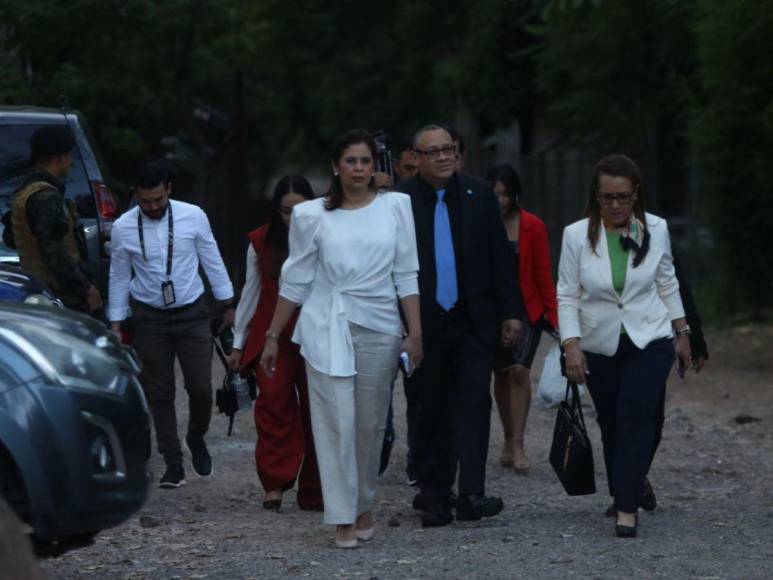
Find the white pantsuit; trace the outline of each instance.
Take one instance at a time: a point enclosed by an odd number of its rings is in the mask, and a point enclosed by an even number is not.
[[[334,377],[319,372],[307,363],[311,418],[320,472],[325,510],[324,521],[328,524],[350,524],[361,514],[370,510],[375,495],[380,457],[391,393],[391,383],[395,374],[401,341],[399,337],[371,331],[357,325],[351,325],[350,330],[354,347],[356,375],[348,377]]]
[[[303,306],[293,336],[307,364],[311,417],[325,508],[324,522],[330,524],[353,524],[359,515],[371,509],[378,471],[380,452],[401,342],[401,325],[397,299],[418,293],[418,262],[411,202],[407,195],[389,192],[378,195],[364,208],[325,210],[323,198],[294,206],[289,235],[289,256],[282,268],[280,296]]]

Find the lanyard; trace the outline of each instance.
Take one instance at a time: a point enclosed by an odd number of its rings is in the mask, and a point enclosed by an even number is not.
[[[167,264],[166,274],[167,278],[171,277],[172,270],[173,250],[173,227],[172,204],[170,199],[167,206],[168,218],[168,241]],[[144,235],[142,217],[142,211],[138,209],[138,234],[143,258],[147,263],[144,240]]]

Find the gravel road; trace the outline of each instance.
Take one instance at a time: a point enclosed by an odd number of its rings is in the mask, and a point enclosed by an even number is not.
[[[52,578],[381,578],[638,578],[745,579],[773,577],[773,355],[773,325],[738,326],[728,333],[708,333],[712,358],[702,374],[670,382],[664,440],[650,476],[660,503],[655,513],[640,515],[640,536],[633,541],[614,538],[613,520],[602,517],[607,503],[599,434],[591,407],[584,407],[595,451],[599,494],[577,498],[567,498],[546,460],[556,411],[534,403],[527,431],[527,450],[534,467],[525,477],[497,465],[502,436],[497,417],[493,417],[487,492],[504,498],[506,508],[500,517],[425,531],[409,505],[415,491],[404,484],[404,401],[400,385],[396,390],[395,402],[399,436],[390,470],[382,477],[376,505],[377,539],[350,552],[333,548],[333,529],[322,525],[320,514],[298,511],[291,491],[280,514],[261,510],[262,491],[254,472],[253,448],[255,435],[250,416],[239,413],[234,437],[225,437],[226,420],[221,416],[214,417],[209,442],[215,461],[215,476],[197,480],[188,466],[189,485],[174,491],[154,489],[143,511],[121,526],[101,533],[94,545],[41,563]],[[162,463],[155,454],[152,461],[156,479],[162,472]],[[536,360],[540,362],[547,346],[544,342]],[[541,363],[534,368],[535,389]],[[177,411],[184,416],[186,404],[180,404]]]

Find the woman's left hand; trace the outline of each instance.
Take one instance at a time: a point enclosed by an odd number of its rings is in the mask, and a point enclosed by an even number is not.
[[[402,351],[406,352],[410,361],[411,368],[415,370],[420,366],[423,359],[423,349],[421,337],[417,337],[410,334],[404,339],[402,346]]]
[[[676,338],[676,343],[675,347],[677,358],[677,371],[680,377],[684,379],[686,369],[690,367],[692,358],[691,355],[691,350],[688,335],[681,335]]]

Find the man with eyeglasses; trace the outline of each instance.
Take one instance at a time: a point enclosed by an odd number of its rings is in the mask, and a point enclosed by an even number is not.
[[[406,381],[410,445],[418,471],[421,502],[414,502],[415,507],[423,509],[422,522],[423,527],[443,526],[452,523],[451,490],[455,477],[455,461],[449,459],[456,454],[459,464],[458,499],[456,505],[456,520],[469,521],[497,515],[503,508],[502,499],[485,496],[485,471],[489,439],[491,400],[489,389],[494,349],[500,341],[511,345],[519,333],[524,312],[505,232],[491,184],[456,172],[457,147],[447,129],[437,125],[427,125],[414,134],[413,146],[418,156],[418,175],[397,187],[411,196],[420,265],[419,280],[424,353],[424,362]]]

